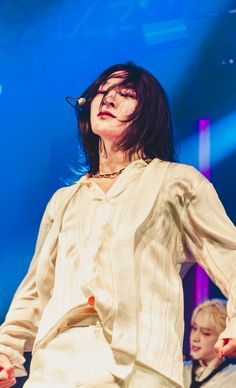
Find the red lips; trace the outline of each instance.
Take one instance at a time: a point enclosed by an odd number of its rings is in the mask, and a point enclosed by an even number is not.
[[[106,117],[106,116],[114,118],[116,117],[110,112],[108,111],[100,111],[98,114],[99,117]]]
[[[197,346],[193,346],[195,345],[191,346],[191,350],[194,352],[196,352],[200,350],[201,348]]]

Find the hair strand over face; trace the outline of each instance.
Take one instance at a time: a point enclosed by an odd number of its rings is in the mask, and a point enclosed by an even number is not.
[[[149,159],[157,158],[168,161],[172,161],[176,160],[176,156],[173,139],[173,132],[172,121],[168,101],[164,90],[158,80],[146,70],[138,66],[131,62],[114,65],[105,70],[82,94],[86,101],[78,115],[78,130],[87,156],[90,162],[90,173],[97,173],[99,166],[99,136],[93,133],[90,121],[90,110],[91,102],[96,95],[100,87],[116,72],[121,72],[122,75],[116,76],[119,82],[111,86],[105,93],[107,93],[119,84],[119,87],[130,88],[135,91],[137,100],[137,106],[134,112],[129,118],[127,129],[116,145],[116,150],[121,150],[131,159],[132,154],[137,153],[142,157],[151,158]]]

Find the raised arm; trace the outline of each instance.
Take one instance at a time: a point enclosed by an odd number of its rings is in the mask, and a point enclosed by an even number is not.
[[[208,274],[211,279],[228,299],[227,308],[228,319],[226,329],[220,334],[220,340],[217,345],[217,349],[219,352],[219,356],[236,356],[236,260],[236,229],[226,214],[223,206],[219,199],[217,194],[212,185],[204,178],[195,191],[187,207],[184,219],[184,242],[196,260]],[[232,338],[231,345],[229,348],[229,342]]]

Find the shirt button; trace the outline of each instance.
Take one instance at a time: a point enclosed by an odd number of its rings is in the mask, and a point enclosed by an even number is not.
[[[94,306],[95,301],[95,297],[94,296],[90,296],[88,299],[88,303],[90,306]]]

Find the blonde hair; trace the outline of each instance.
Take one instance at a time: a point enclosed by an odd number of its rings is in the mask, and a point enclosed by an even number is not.
[[[209,328],[212,329],[217,332],[218,335],[225,329],[226,325],[227,312],[226,307],[226,300],[220,299],[210,299],[200,304],[194,309],[191,320],[191,323],[193,323],[195,319],[197,314],[202,311],[208,314],[208,320]]]

